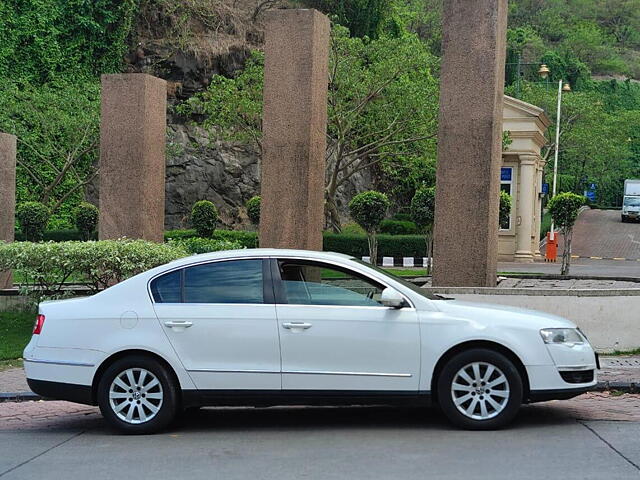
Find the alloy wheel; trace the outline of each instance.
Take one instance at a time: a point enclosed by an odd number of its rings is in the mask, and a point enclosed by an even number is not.
[[[472,362],[461,368],[454,376],[451,386],[451,395],[455,406],[463,415],[474,420],[486,420],[496,417],[506,408],[510,395],[509,383],[504,373],[496,366],[486,362]]]
[[[139,424],[147,422],[154,418],[161,409],[163,401],[163,390],[159,379],[151,372],[143,368],[129,368],[116,375],[109,388],[109,405],[119,419],[130,424]]]

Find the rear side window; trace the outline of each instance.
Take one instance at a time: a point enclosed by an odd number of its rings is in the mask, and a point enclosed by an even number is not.
[[[216,262],[185,268],[184,287],[184,302],[189,303],[244,303],[255,304],[264,303],[262,265],[262,259],[249,259],[245,260],[235,260]]]
[[[155,279],[151,283],[151,290],[155,303],[179,303],[182,301],[181,294],[181,282],[182,270],[177,270],[161,276]]]

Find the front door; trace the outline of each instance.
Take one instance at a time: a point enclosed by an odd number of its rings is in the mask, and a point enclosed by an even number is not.
[[[271,265],[275,287],[282,360],[282,390],[351,391],[417,391],[419,384],[420,337],[416,311],[411,307],[396,309],[383,306],[378,299],[385,285],[348,269],[322,262],[281,258]]]
[[[151,285],[155,310],[161,325],[182,362],[198,389],[239,390],[243,389],[280,390],[281,386],[279,338],[270,282],[265,282],[265,275],[269,275],[268,259],[239,259],[210,262],[183,268],[156,278]]]

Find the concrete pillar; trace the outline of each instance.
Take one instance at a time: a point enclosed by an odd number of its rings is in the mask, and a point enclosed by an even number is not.
[[[536,175],[536,156],[520,155],[519,200],[517,206],[516,251],[514,257],[514,262],[528,263],[533,261],[533,255],[531,237],[535,220],[534,215],[534,202]]]
[[[440,108],[438,142],[438,162],[436,176],[436,198],[433,284],[437,286],[496,286],[499,191],[503,106],[504,71],[506,42],[507,0],[445,0],[443,19],[443,52],[440,87]]]
[[[261,190],[260,247],[268,247],[322,250],[322,231],[324,220],[324,190],[327,112],[328,54],[330,27],[328,17],[314,10],[279,9],[265,12],[265,60]]]
[[[0,241],[13,242],[14,238],[15,223],[16,167],[16,152],[17,140],[16,136],[4,133],[0,133]],[[12,273],[9,271],[0,272],[0,289],[11,288],[13,283]]]
[[[165,191],[166,81],[145,74],[116,74],[102,76],[101,126],[100,130],[99,239],[110,239],[122,237],[139,238],[159,242],[163,242]]]

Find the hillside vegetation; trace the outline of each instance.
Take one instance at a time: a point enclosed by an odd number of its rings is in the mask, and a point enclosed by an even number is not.
[[[169,80],[172,121],[203,123],[218,137],[240,132],[241,127],[227,114],[217,123],[210,100],[242,87],[248,77],[253,82],[244,107],[260,113],[261,63],[253,60],[263,41],[262,18],[266,8],[315,7],[328,14],[345,35],[360,40],[350,43],[343,39],[336,60],[345,60],[340,91],[333,92],[338,105],[348,105],[354,98],[371,93],[367,110],[349,120],[354,135],[340,141],[352,151],[357,151],[365,137],[399,122],[389,112],[404,112],[412,104],[424,106],[429,132],[436,131],[438,60],[441,54],[441,0],[160,0],[6,0],[0,4],[0,130],[19,135],[18,201],[40,200],[53,210],[52,227],[70,227],[70,211],[83,199],[83,188],[92,180],[97,157],[100,73],[145,71]],[[538,83],[537,64],[546,63],[551,70],[550,80],[569,80],[574,92],[566,97],[567,114],[562,130],[560,167],[562,189],[580,193],[587,182],[599,183],[598,203],[618,205],[623,178],[640,175],[640,88],[634,80],[640,80],[640,0],[513,0],[509,2],[508,58],[506,91],[545,108],[551,118],[555,113],[555,92]],[[422,132],[416,141],[367,151],[368,159],[358,159],[374,171],[379,188],[389,193],[402,210],[418,186],[434,184],[435,141]],[[390,44],[399,52],[415,50],[426,65],[397,65],[387,78],[379,67]],[[518,60],[527,65],[521,69],[525,79],[516,86],[514,65]],[[246,64],[254,69],[243,75]]]

